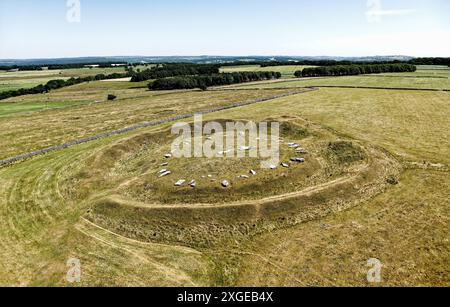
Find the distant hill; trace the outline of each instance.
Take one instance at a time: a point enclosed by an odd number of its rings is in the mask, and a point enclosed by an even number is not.
[[[249,62],[278,61],[282,62],[291,61],[310,60],[363,61],[394,61],[392,60],[408,61],[414,58],[409,56],[381,56],[359,57],[345,57],[323,56],[247,56],[243,57],[235,56],[157,56],[153,57],[145,56],[117,56],[113,57],[89,57],[67,58],[37,59],[0,59],[0,66],[6,66],[47,65],[76,64],[92,63],[121,62],[137,63],[141,62],[152,63],[168,63],[166,62],[177,63],[184,62],[191,63],[216,64],[234,62],[238,61],[245,62]]]

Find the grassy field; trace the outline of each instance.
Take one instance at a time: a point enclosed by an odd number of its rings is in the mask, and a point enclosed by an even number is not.
[[[66,285],[65,276],[67,257],[82,257],[84,274],[83,285],[173,285],[190,286],[207,284],[208,278],[207,270],[209,266],[208,259],[197,251],[187,248],[166,245],[143,243],[120,237],[87,222],[82,219],[90,203],[83,202],[73,202],[63,198],[59,189],[60,173],[68,174],[68,170],[90,155],[91,150],[102,146],[102,142],[93,142],[66,151],[63,155],[56,153],[9,168],[1,170],[0,232],[2,238],[0,256],[0,284],[5,285],[61,285]]]
[[[119,88],[137,85],[125,82],[101,82],[100,86],[102,90],[96,87],[93,91],[87,89],[94,84],[76,86],[54,91],[48,94],[19,97],[0,104],[6,113],[13,108],[22,105],[35,106],[38,100],[43,108],[47,101],[59,101],[67,107],[60,109],[51,109],[25,113],[14,113],[0,118],[0,137],[2,141],[0,145],[0,157],[3,158],[60,144],[71,140],[121,128],[137,123],[171,117],[182,114],[191,113],[229,104],[268,97],[282,93],[288,92],[288,90],[261,91],[217,92],[190,91],[186,92],[151,92],[143,88],[111,89],[118,83]],[[108,93],[115,94],[118,98],[113,102],[105,101]]]
[[[284,80],[276,82],[263,82],[231,86],[234,88],[257,88],[261,89],[274,88],[286,88],[312,86],[357,86],[372,87],[407,88],[432,89],[450,89],[450,68],[443,67],[438,69],[431,69],[431,67],[425,67],[425,70],[420,67],[415,73],[399,73],[381,74],[354,76],[311,78],[288,80]]]
[[[28,71],[10,72],[0,71],[0,92],[4,91],[15,90],[22,88],[31,88],[41,84],[44,84],[51,80],[58,79],[68,79],[72,77],[79,77],[94,76],[98,74],[109,74],[121,72],[125,72],[123,67],[115,67],[113,68],[85,68],[75,69],[55,70],[33,71]]]
[[[375,87],[402,88],[436,89],[441,90],[445,89],[450,90],[450,80],[448,77],[440,78],[434,78],[417,76],[413,77],[406,77],[401,75],[397,76],[373,75],[368,75],[366,76],[355,76],[335,77],[331,77],[312,79],[299,79],[287,82],[276,82],[235,86],[232,88],[258,88],[262,89],[273,88],[287,88],[313,86],[352,86]]]
[[[50,76],[45,77],[18,79],[0,79],[0,92],[13,90],[17,90],[23,88],[31,88],[37,86],[41,84],[45,84],[49,81],[52,80]],[[64,79],[65,80],[69,78],[58,78],[60,79]]]
[[[450,228],[449,189],[450,153],[449,92],[360,89],[319,88],[315,90],[204,115],[205,121],[276,121],[281,123],[281,162],[291,163],[290,168],[259,170],[259,159],[165,159],[174,137],[169,134],[172,122],[82,144],[0,168],[0,284],[27,286],[66,286],[67,260],[75,257],[82,261],[82,286],[371,286],[366,280],[368,258],[378,258],[383,265],[381,286],[450,286],[450,262],[449,234]],[[156,120],[257,99],[265,99],[293,92],[288,88],[316,84],[440,88],[448,88],[448,68],[422,67],[417,73],[319,79],[299,81],[267,82],[209,91],[150,92],[145,83],[113,82],[91,82],[61,89],[46,94],[17,97],[0,102],[0,159],[146,121]],[[293,164],[288,160],[295,154],[286,144],[290,142],[297,142],[307,149],[305,164]],[[173,186],[179,179],[196,180],[197,188]],[[172,170],[172,175],[162,178],[156,176],[163,167]],[[119,97],[113,102],[106,102],[106,96],[111,93]],[[230,188],[222,188],[220,182],[226,178],[231,184]],[[257,168],[257,174],[247,177],[249,170]]]
[[[286,114],[294,114],[314,122],[318,122],[339,132],[375,144],[388,150],[402,160],[450,164],[448,150],[450,143],[446,136],[450,128],[448,103],[450,99],[450,92],[417,92],[389,90],[349,89],[319,89],[321,90],[266,103],[268,116],[271,112]],[[259,107],[251,112],[263,113]]]
[[[249,72],[272,71],[279,72],[282,74],[282,78],[287,78],[294,77],[295,72],[301,70],[305,68],[314,67],[312,66],[301,66],[297,65],[279,66],[262,67],[259,65],[243,65],[241,66],[230,66],[221,68],[221,72],[225,73],[238,72]]]
[[[8,117],[14,114],[26,113],[30,113],[38,111],[53,109],[58,109],[63,108],[74,105],[68,102],[60,101],[62,102],[55,101],[51,101],[45,102],[46,101],[42,102],[22,103],[6,104],[0,104],[0,118],[4,117]],[[84,103],[80,101],[80,103],[75,105],[82,105]]]
[[[448,286],[450,282],[449,268],[450,262],[450,254],[448,233],[450,229],[450,210],[447,206],[450,186],[447,173],[431,171],[408,170],[400,178],[401,184],[361,206],[317,221],[312,221],[299,226],[265,235],[248,244],[239,247],[239,251],[244,255],[240,270],[236,277],[236,285],[269,286],[366,286],[367,260],[371,258],[379,259],[383,265],[382,286]],[[259,263],[259,269],[255,270],[254,263]]]
[[[133,83],[120,81],[116,82],[110,81],[111,82],[95,81],[61,89],[46,94],[38,95],[34,95],[20,96],[0,101],[0,117],[15,115],[21,115],[44,110],[51,108],[58,108],[71,107],[88,104],[95,104],[101,102],[106,102],[108,94],[114,94],[122,98],[127,97],[131,97],[142,96],[142,92],[144,92],[146,87],[146,83]]]

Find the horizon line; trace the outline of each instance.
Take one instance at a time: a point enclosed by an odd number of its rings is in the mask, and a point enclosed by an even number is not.
[[[0,61],[27,60],[37,60],[60,59],[71,59],[94,58],[106,58],[125,57],[152,57],[156,58],[173,57],[181,57],[179,58],[188,57],[237,57],[291,57],[303,58],[310,57],[321,57],[344,58],[357,58],[380,57],[408,57],[412,58],[425,57],[442,57],[440,56],[416,56],[400,54],[378,55],[352,55],[348,56],[336,55],[285,55],[281,54],[275,55],[259,55],[255,54],[243,55],[215,55],[203,54],[201,55],[97,55],[75,56],[67,56],[47,57],[25,58],[0,58]]]

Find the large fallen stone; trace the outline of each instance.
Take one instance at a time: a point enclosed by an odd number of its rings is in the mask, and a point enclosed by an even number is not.
[[[289,168],[291,166],[287,163],[281,163],[281,166],[285,168]]]
[[[222,187],[227,188],[230,186],[230,182],[227,180],[223,180],[221,183]]]
[[[250,170],[250,174],[255,175],[258,173],[254,170]]]
[[[175,184],[175,186],[179,187],[183,186],[186,181],[187,180],[182,180],[184,179],[177,181]]]
[[[166,158],[167,159],[172,158],[172,154],[167,154],[163,156]]]
[[[238,149],[241,151],[248,151],[252,149],[252,147],[244,146],[243,146]]]
[[[195,188],[197,184],[195,180],[191,180],[193,181],[190,181],[188,185],[193,188]]]
[[[229,153],[233,150],[229,150],[225,151],[219,151],[218,154],[219,155],[223,156],[224,155]]]
[[[159,178],[161,178],[169,175],[172,173],[170,171],[167,171],[163,172],[159,174]]]
[[[305,161],[305,159],[303,158],[296,157],[289,159],[293,162],[300,163],[304,163]]]

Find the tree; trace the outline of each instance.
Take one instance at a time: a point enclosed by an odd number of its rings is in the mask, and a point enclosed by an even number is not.
[[[354,64],[348,65],[324,66],[320,67],[308,68],[303,69],[303,71],[299,71],[295,72],[295,77],[308,77],[331,76],[340,76],[353,75],[368,74],[381,73],[404,72],[413,72],[417,70],[416,66],[410,64],[402,63],[396,63],[394,64],[382,64],[358,65]]]
[[[157,79],[148,85],[149,90],[163,90],[186,89],[191,89],[198,88],[205,90],[211,86],[227,85],[240,83],[254,81],[277,79],[281,78],[281,73],[277,72],[238,72],[234,73],[225,73],[190,76],[182,76]]]
[[[220,67],[219,65],[193,64],[182,64],[165,64],[161,66],[156,66],[134,74],[131,80],[133,82],[140,82],[153,79],[158,79],[171,77],[184,76],[197,75],[214,74],[219,73]]]

